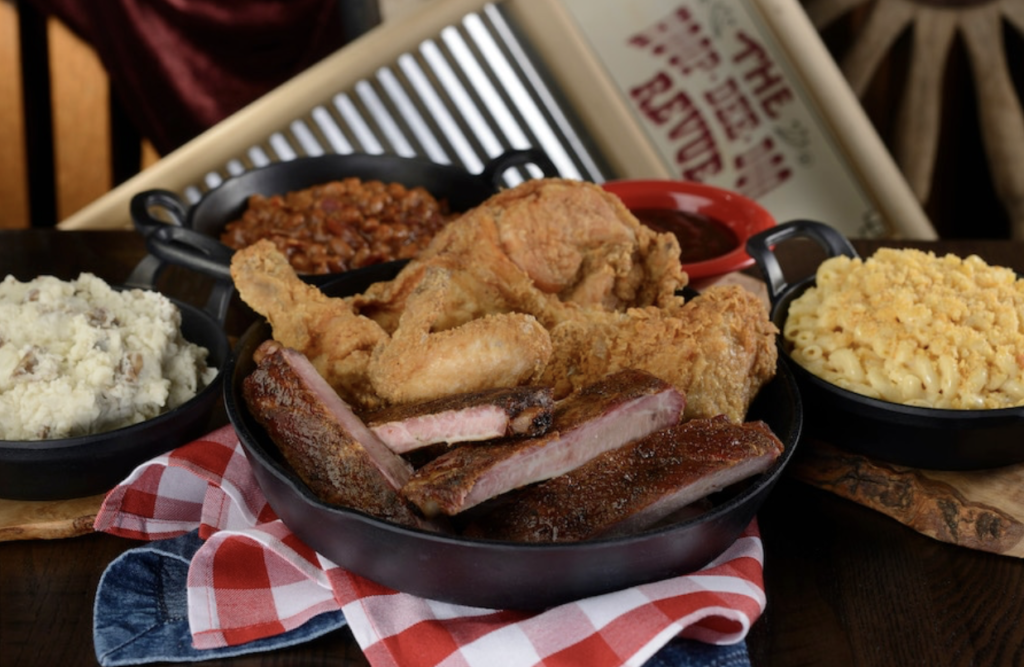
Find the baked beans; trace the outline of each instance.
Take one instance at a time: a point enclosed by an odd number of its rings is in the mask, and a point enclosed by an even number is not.
[[[330,274],[383,262],[414,257],[452,217],[446,201],[438,201],[423,187],[406,188],[402,184],[346,178],[282,195],[264,196],[257,194],[250,196],[247,209],[240,219],[228,223],[220,240],[231,248],[240,249],[264,238],[271,239],[299,274]]]

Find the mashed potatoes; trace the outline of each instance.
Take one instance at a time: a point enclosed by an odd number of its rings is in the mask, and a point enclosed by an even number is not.
[[[62,281],[53,277],[42,277],[23,283],[8,275],[0,284],[0,440],[37,440],[69,437],[101,432],[140,422],[181,405],[212,381],[218,371],[206,365],[207,350],[185,340],[180,333],[181,316],[176,306],[159,293],[140,290],[115,291],[95,275],[83,274],[75,281]]]
[[[879,399],[916,406],[955,409],[991,409],[1024,406],[1024,282],[1007,268],[989,266],[976,255],[961,259],[952,255],[940,257],[917,250],[883,248],[866,260],[837,257],[824,261],[817,271],[816,285],[792,302],[783,331],[786,341],[792,345],[792,358],[818,376],[846,389]]]

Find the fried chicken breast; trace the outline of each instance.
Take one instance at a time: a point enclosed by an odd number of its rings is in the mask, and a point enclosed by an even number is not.
[[[762,386],[774,376],[777,362],[776,328],[768,318],[763,304],[754,294],[736,285],[711,288],[686,303],[680,297],[662,307],[631,308],[623,312],[588,309],[579,310],[573,319],[566,320],[551,329],[553,353],[539,382],[554,386],[556,399],[626,367],[645,370],[670,383],[688,397],[684,418],[709,418],[723,413],[735,422],[743,421],[748,407]]]
[[[488,315],[512,312],[531,314],[548,328],[565,318],[564,310],[585,306],[613,310],[636,306],[660,305],[688,281],[680,266],[678,241],[672,234],[659,234],[642,225],[618,198],[592,183],[560,179],[536,179],[497,194],[446,226],[421,253],[392,281],[378,284],[351,300],[355,310],[377,321],[388,332],[395,330],[406,300],[431,266],[447,269],[453,275],[444,315],[434,326],[437,331]]]

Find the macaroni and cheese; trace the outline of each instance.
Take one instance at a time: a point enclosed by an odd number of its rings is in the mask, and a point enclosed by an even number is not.
[[[816,273],[816,285],[791,303],[782,333],[794,360],[812,373],[833,384],[869,397],[908,405],[952,409],[988,409],[1024,406],[1024,281],[1007,268],[989,266],[979,257],[938,256],[917,250],[883,248],[866,260],[839,256],[824,261]]]

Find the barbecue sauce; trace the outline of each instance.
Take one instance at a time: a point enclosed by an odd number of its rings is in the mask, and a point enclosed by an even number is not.
[[[672,233],[678,238],[681,249],[680,259],[683,264],[689,264],[709,260],[726,254],[739,246],[739,240],[729,228],[715,219],[699,214],[671,209],[651,208],[633,209],[632,212],[641,222],[655,231]]]

